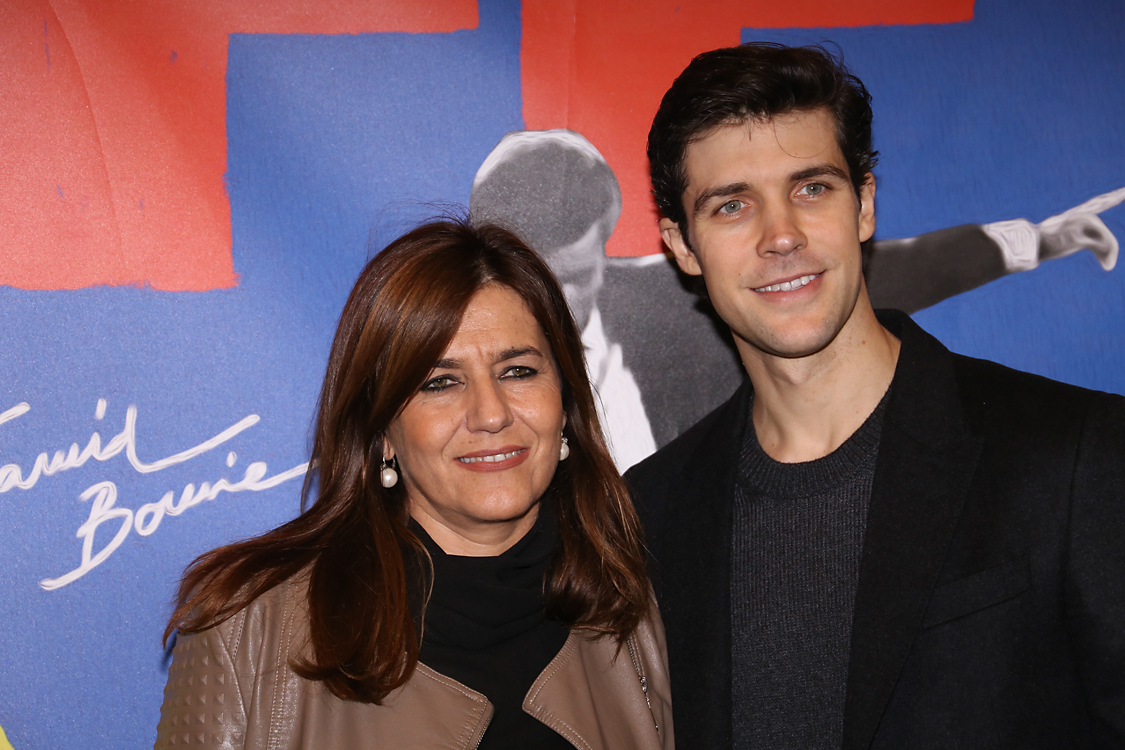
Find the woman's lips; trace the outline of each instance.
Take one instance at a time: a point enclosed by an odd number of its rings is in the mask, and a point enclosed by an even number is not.
[[[492,472],[506,470],[519,465],[527,458],[530,452],[527,448],[515,446],[505,446],[500,448],[473,452],[457,458],[458,463],[463,467],[472,471],[483,472]]]

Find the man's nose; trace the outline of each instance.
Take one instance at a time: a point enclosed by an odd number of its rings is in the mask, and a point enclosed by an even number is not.
[[[807,239],[800,226],[797,210],[787,203],[780,203],[764,207],[762,212],[763,230],[758,245],[759,256],[776,255],[784,256],[801,249],[807,245]]]

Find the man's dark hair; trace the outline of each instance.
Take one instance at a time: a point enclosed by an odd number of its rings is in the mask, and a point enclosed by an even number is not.
[[[848,166],[850,179],[858,195],[867,173],[875,166],[878,153],[872,149],[870,95],[861,81],[847,69],[838,55],[833,55],[821,46],[787,47],[779,44],[755,42],[707,52],[696,56],[665,94],[649,133],[647,150],[655,199],[662,215],[678,224],[686,240],[688,227],[682,197],[686,187],[685,156],[688,145],[705,137],[718,126],[765,120],[793,112],[827,109],[834,118],[838,143]]]

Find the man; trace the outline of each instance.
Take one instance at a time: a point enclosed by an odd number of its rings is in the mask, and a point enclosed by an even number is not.
[[[699,55],[667,92],[650,132],[648,150],[664,241],[685,273],[701,276],[716,311],[729,327],[749,378],[728,402],[629,473],[653,557],[653,576],[668,635],[677,737],[689,748],[1044,748],[1125,746],[1125,401],[952,354],[900,312],[873,312],[860,258],[875,229],[871,106],[864,86],[822,49],[751,44]]]
[[[636,380],[623,360],[622,347],[606,336],[597,300],[606,272],[605,245],[621,212],[621,197],[617,180],[602,156],[584,137],[570,130],[519,131],[505,135],[479,168],[472,187],[470,209],[474,221],[499,223],[517,232],[532,247],[542,254],[558,277],[582,334],[589,374],[596,394],[599,416],[617,466],[622,472],[657,449]]]

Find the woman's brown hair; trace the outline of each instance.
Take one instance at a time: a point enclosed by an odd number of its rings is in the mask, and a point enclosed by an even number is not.
[[[646,614],[649,601],[642,533],[627,490],[606,449],[586,372],[580,336],[560,287],[545,262],[508,231],[492,225],[474,227],[467,221],[446,220],[424,224],[392,242],[364,268],[344,308],[331,350],[319,403],[310,472],[305,478],[301,516],[268,533],[206,553],[187,567],[179,588],[177,605],[164,635],[199,632],[223,622],[270,589],[307,568],[310,645],[306,658],[291,665],[300,676],[321,682],[341,699],[378,703],[410,678],[418,660],[419,638],[411,605],[419,595],[410,557],[421,560],[421,544],[408,526],[409,515],[403,483],[385,490],[379,480],[383,438],[391,423],[422,385],[456,333],[465,309],[476,293],[489,284],[505,286],[521,296],[548,338],[560,376],[571,456],[559,466],[544,498],[557,519],[561,541],[545,585],[547,613],[561,623],[624,639]]]

